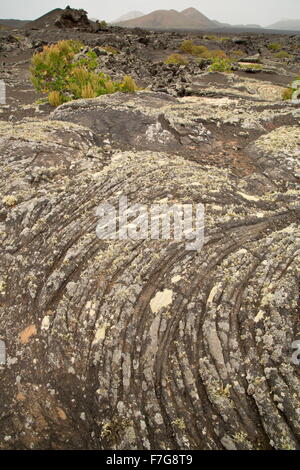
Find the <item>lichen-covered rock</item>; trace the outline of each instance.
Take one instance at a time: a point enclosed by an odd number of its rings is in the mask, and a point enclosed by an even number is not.
[[[193,120],[189,101],[176,101],[170,97],[142,94],[142,102],[135,96],[122,100],[125,95],[67,104],[57,109],[53,118],[76,121],[79,114],[81,126],[66,122],[26,120],[17,125],[0,122],[0,256],[0,339],[6,344],[6,364],[0,364],[1,393],[0,414],[0,448],[9,449],[299,449],[299,367],[291,362],[291,346],[299,331],[299,186],[295,170],[299,160],[297,127],[287,126],[257,137],[248,150],[254,166],[250,174],[238,176],[229,169],[201,163],[185,157],[178,144],[181,124],[194,131],[208,125]],[[97,222],[96,209],[102,202],[118,205],[119,195],[127,195],[131,203],[202,203],[205,207],[205,242],[201,251],[187,251],[184,242],[153,240],[99,240],[96,235]],[[168,122],[167,131],[174,139],[175,152],[166,140],[163,127],[157,130],[157,136],[145,145],[145,131],[157,122],[162,109]],[[211,107],[198,99],[205,119]],[[195,142],[195,153],[200,152],[204,144],[201,139]],[[113,149],[105,141],[108,133]],[[281,173],[273,172],[280,165]],[[288,137],[289,145],[282,144]]]
[[[216,148],[224,147],[224,134],[219,132],[219,128],[224,125],[235,127],[234,132],[230,129],[229,133],[232,139],[242,132],[247,133],[264,132],[277,121],[285,119],[296,123],[300,116],[300,109],[292,104],[280,103],[271,103],[267,101],[253,102],[246,99],[235,97],[201,97],[195,96],[180,98],[174,98],[164,93],[143,91],[131,95],[120,93],[102,96],[98,98],[74,101],[61,105],[52,113],[51,118],[57,121],[63,121],[72,122],[86,126],[93,130],[101,140],[118,149],[125,150],[133,149],[159,151],[178,154],[193,160],[198,160],[202,158],[204,153],[210,152]]]
[[[113,95],[107,95],[90,100],[78,100],[59,106],[52,114],[52,119],[80,123],[90,128],[105,141],[123,150],[128,150],[133,147],[139,150],[151,150],[185,154],[190,150],[195,150],[195,144],[211,145],[211,132],[193,118],[186,119],[180,111],[173,116],[171,123],[166,117],[166,111],[179,101],[166,94],[143,91],[130,95],[122,93],[117,93]]]
[[[281,182],[288,181],[293,181],[298,182],[300,177],[300,126],[283,126],[261,137],[249,148],[254,150],[253,155],[257,165],[264,171],[268,171],[269,175]]]
[[[194,77],[191,87],[191,95],[218,97],[234,97],[246,99],[250,99],[255,102],[255,101],[274,102],[282,100],[282,92],[284,91],[284,87],[275,84],[269,81],[264,81],[252,78],[245,78],[236,74],[214,73],[206,73]],[[253,72],[253,67],[250,71]]]

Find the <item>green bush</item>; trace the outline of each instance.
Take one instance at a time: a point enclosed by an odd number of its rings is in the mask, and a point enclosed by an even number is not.
[[[191,55],[202,58],[210,60],[214,60],[216,58],[221,58],[226,59],[227,57],[226,53],[222,50],[221,49],[211,50],[206,47],[207,46],[199,45],[195,45],[193,41],[191,40],[186,40],[181,44],[180,48],[181,50],[182,51]]]
[[[281,44],[279,43],[272,43],[268,44],[268,49],[273,52],[279,51],[281,48]]]
[[[69,74],[72,68],[72,61],[75,55],[80,51],[83,46],[83,44],[77,41],[73,41],[61,41],[54,45],[44,47],[42,52],[35,54],[32,58],[31,67],[30,69],[32,82],[38,92],[47,93],[53,91],[60,91],[65,88]]]
[[[83,98],[91,98],[105,94],[114,93],[118,91],[125,92],[134,92],[138,89],[134,81],[131,77],[127,76],[120,82],[113,82],[110,77],[95,71],[98,66],[97,56],[95,52],[88,50],[83,56],[75,57],[85,46],[77,41],[69,40],[67,41],[61,41],[51,46],[45,46],[42,52],[38,53],[33,56],[30,70],[31,74],[31,80],[37,91],[48,94],[48,100],[53,106],[57,106],[69,100]]]
[[[190,54],[190,55],[199,56],[204,53],[208,49],[204,46],[198,46],[191,40],[185,40],[180,46],[180,50],[183,52]]]
[[[194,50],[195,46],[194,42],[191,40],[187,40],[183,41],[179,48],[181,51],[192,55],[194,54]]]
[[[212,72],[222,72],[231,73],[232,71],[232,63],[229,59],[219,58],[215,58],[212,64],[209,68],[209,71]]]
[[[277,53],[276,52],[275,57],[279,59],[284,58],[291,58],[291,56],[288,52],[284,51],[281,51]]]
[[[173,53],[175,54],[171,54],[165,61],[166,64],[173,64],[184,65],[188,65],[188,60],[186,60],[181,54]]]
[[[102,28],[107,28],[108,26],[107,22],[104,20],[100,21],[98,21],[98,25]]]
[[[207,35],[203,37],[205,38],[203,39],[208,40],[217,40],[217,37],[214,35]]]

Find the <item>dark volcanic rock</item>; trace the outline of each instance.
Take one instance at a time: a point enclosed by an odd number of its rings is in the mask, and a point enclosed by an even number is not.
[[[77,28],[86,31],[93,31],[93,23],[88,19],[86,10],[80,9],[75,9],[68,7],[63,10],[59,8],[55,9],[39,18],[26,24],[25,27],[27,30],[34,29],[46,29],[50,30],[53,28],[68,29],[73,28]]]
[[[61,12],[58,18],[54,23],[56,27],[63,28],[68,28],[77,27],[86,29],[90,27],[90,22],[87,16],[87,12],[85,10],[81,9],[78,10],[68,7]]]
[[[179,114],[170,115],[170,119],[166,117],[166,111],[172,109],[171,105],[179,102],[175,99],[164,93],[140,92],[131,95],[119,93],[90,100],[75,101],[61,106],[52,114],[52,119],[78,123],[92,129],[103,141],[108,139],[111,144],[123,150],[134,148],[138,150],[151,150],[182,153],[186,154],[189,146],[201,143],[208,144],[210,140],[210,132],[205,129],[203,125],[183,120]]]
[[[98,137],[86,128],[69,123],[30,120],[16,125],[0,122],[0,217],[1,255],[0,278],[0,338],[6,344],[7,360],[0,368],[2,387],[0,409],[0,448],[8,449],[299,449],[299,366],[291,363],[291,346],[299,330],[298,300],[299,296],[299,188],[295,183],[295,173],[299,168],[299,127],[286,127],[284,132],[276,130],[256,142],[257,151],[274,158],[274,164],[286,169],[285,187],[268,164],[248,177],[238,178],[227,170],[195,163],[178,156],[152,151],[115,152],[110,159],[99,144]],[[100,241],[96,236],[96,207],[103,202],[117,205],[120,194],[129,196],[130,201],[149,205],[163,201],[171,204],[187,202],[205,203],[205,244],[201,252],[187,251],[184,243],[155,240]]]

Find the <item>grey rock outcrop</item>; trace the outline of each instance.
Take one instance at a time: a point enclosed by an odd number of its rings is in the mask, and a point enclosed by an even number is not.
[[[193,142],[195,155],[209,151],[218,143],[220,127],[239,130],[246,119],[246,112],[231,123],[229,104],[216,97],[214,113],[210,98],[176,99],[162,94],[142,93],[137,95],[119,95],[67,104],[55,110],[51,121],[28,120],[15,124],[0,121],[0,226],[1,248],[0,285],[0,339],[6,343],[7,361],[0,365],[2,392],[0,407],[0,448],[11,449],[299,449],[299,366],[291,363],[292,345],[299,331],[299,265],[300,247],[299,218],[299,127],[292,123],[270,130],[263,126],[270,122],[252,114],[253,120],[262,123],[261,131],[247,127],[252,139],[246,149],[252,168],[240,175],[208,156],[205,163],[184,151],[179,136],[183,123],[190,141],[201,128],[202,138]],[[116,205],[122,193],[133,203],[203,203],[205,207],[205,242],[201,252],[187,251],[183,242],[152,240],[101,240],[96,237],[96,208],[104,202]],[[161,113],[172,128],[157,127]],[[286,105],[289,120],[297,119],[294,107]],[[145,137],[150,127],[158,131],[152,140]],[[245,109],[246,104],[241,100],[235,106]],[[208,145],[201,140],[204,135],[209,137]]]

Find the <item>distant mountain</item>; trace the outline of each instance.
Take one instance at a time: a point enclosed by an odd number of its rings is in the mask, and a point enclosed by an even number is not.
[[[300,19],[290,20],[292,19],[286,19],[279,21],[267,27],[267,29],[280,30],[299,31],[300,31]]]
[[[222,23],[216,20],[212,20],[213,24],[214,22],[215,27],[231,27],[231,25],[227,23]]]
[[[187,8],[180,13],[185,16],[191,23],[197,23],[198,27],[204,27],[202,28],[212,27],[214,22],[212,21],[207,17],[196,9],[194,8]]]
[[[257,25],[231,25],[226,23],[222,23],[215,20],[211,20],[199,11],[196,9],[191,7],[179,12],[175,10],[157,10],[145,15],[133,19],[120,21],[121,18],[113,23],[120,26],[132,28],[137,27],[149,29],[174,29],[193,30],[197,30],[238,29],[248,30],[261,29],[261,26]]]
[[[3,25],[12,28],[20,28],[24,26],[25,24],[29,23],[29,20],[25,20],[7,19],[0,19],[0,25]]]
[[[145,14],[139,11],[132,11],[128,13],[123,15],[117,19],[111,22],[111,24],[116,24],[124,21],[128,21],[134,19],[144,16]]]
[[[158,10],[138,18],[126,21],[116,23],[121,26],[132,28],[136,27],[152,29],[206,29],[215,28],[215,23],[207,18],[197,10],[193,8],[189,8],[181,12],[174,10]]]
[[[263,28],[259,25],[250,24],[244,25],[232,25],[214,20],[210,19],[196,9],[191,7],[179,12],[175,10],[157,10],[145,15],[139,11],[132,11],[111,22],[112,25],[116,25],[131,28],[139,27],[139,28],[159,30],[169,29],[180,30],[203,30],[228,31],[240,30],[244,31],[259,30]],[[68,28],[71,27],[94,28],[95,24],[92,20],[88,20],[85,10],[76,10],[68,7],[64,10],[57,8],[47,13],[34,21],[10,19],[0,19],[0,27],[8,28],[41,29],[52,27]],[[275,30],[300,32],[300,19],[283,19],[265,28]]]

